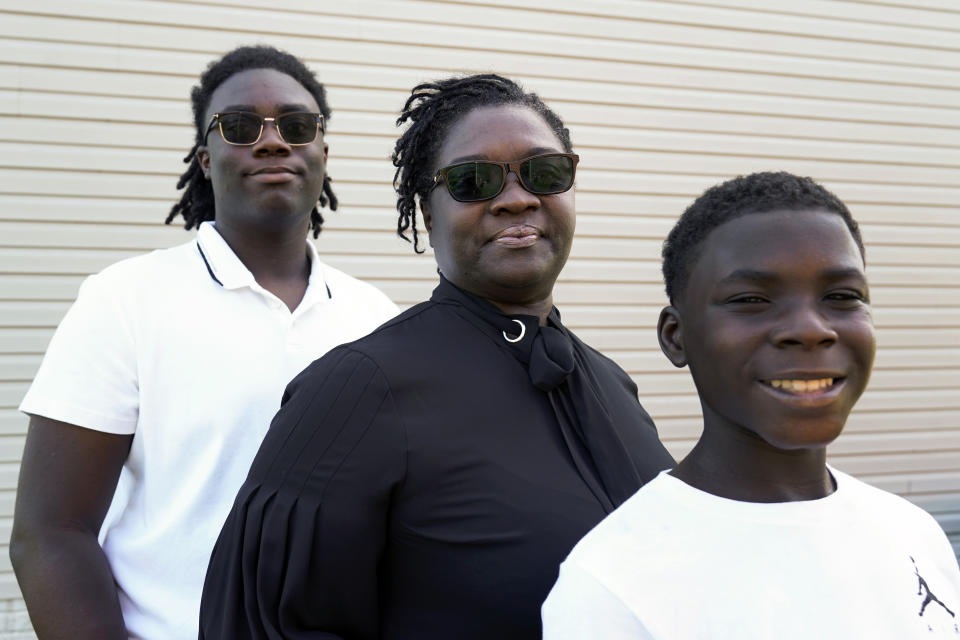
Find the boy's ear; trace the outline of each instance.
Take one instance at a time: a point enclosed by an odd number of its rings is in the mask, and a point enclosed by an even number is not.
[[[686,366],[687,362],[684,349],[681,317],[679,312],[674,306],[667,306],[660,312],[657,328],[658,338],[661,349],[674,366],[680,368]]]

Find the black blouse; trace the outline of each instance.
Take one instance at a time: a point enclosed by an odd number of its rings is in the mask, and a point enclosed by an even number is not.
[[[366,337],[335,349],[312,364],[291,383],[214,548],[205,581],[200,618],[200,639],[290,638],[511,640],[541,638],[540,607],[557,576],[559,564],[579,539],[638,487],[675,463],[658,440],[654,425],[639,403],[635,384],[615,363],[584,344],[563,326],[555,309],[543,329],[532,316],[504,316],[493,306],[443,280],[429,301],[415,306]]]

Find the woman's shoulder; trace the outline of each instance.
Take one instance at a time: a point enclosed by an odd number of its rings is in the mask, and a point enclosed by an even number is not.
[[[427,301],[412,306],[384,323],[365,336],[336,347],[310,365],[303,373],[316,373],[353,366],[359,360],[367,360],[371,366],[381,370],[407,366],[429,357],[435,353],[431,348],[431,343],[439,332],[449,331],[449,323],[444,322],[445,311],[434,303]]]

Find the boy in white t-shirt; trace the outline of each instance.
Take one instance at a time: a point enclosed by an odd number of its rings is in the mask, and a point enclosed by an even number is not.
[[[664,244],[664,276],[671,305],[663,310],[657,327],[661,348],[675,366],[689,366],[701,400],[704,422],[702,438],[674,470],[663,472],[592,530],[570,553],[543,608],[544,640],[596,638],[689,639],[888,639],[960,637],[960,571],[947,538],[930,515],[900,498],[867,485],[826,465],[826,448],[840,433],[853,406],[867,385],[876,349],[860,233],[845,204],[817,183],[785,173],[760,173],[731,180],[706,191],[682,216]]]

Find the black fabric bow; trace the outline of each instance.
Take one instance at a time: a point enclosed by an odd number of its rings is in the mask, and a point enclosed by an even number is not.
[[[571,456],[584,480],[608,513],[632,495],[645,482],[628,454],[604,401],[605,392],[598,384],[584,352],[589,349],[562,324],[558,310],[554,307],[549,314],[546,326],[540,326],[538,317],[529,315],[506,315],[490,302],[461,289],[441,276],[441,281],[434,291],[431,299],[435,302],[457,304],[471,313],[466,319],[485,330],[499,346],[508,350],[527,368],[529,377],[535,387],[547,393]],[[522,332],[517,322],[523,323]]]

